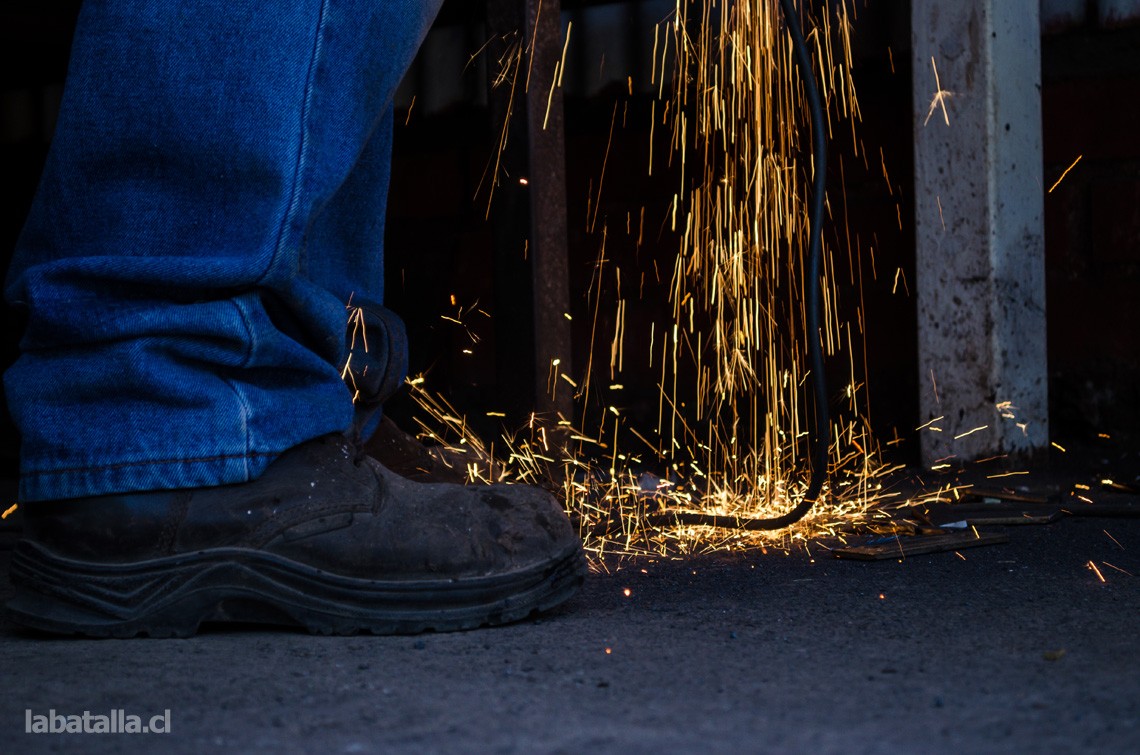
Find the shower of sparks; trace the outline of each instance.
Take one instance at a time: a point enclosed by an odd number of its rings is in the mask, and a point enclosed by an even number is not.
[[[354,403],[360,399],[361,393],[356,383],[356,375],[353,369],[351,351],[357,348],[358,341],[364,353],[369,350],[367,339],[365,316],[362,308],[353,305],[351,299],[345,307],[348,314],[349,346],[350,352],[341,372],[341,378],[347,382],[352,390]]]
[[[671,17],[656,27],[653,51],[651,122],[645,169],[654,180],[676,181],[669,206],[616,210],[601,197],[616,130],[625,129],[631,103],[615,103],[602,169],[586,195],[585,231],[598,242],[598,255],[586,296],[591,320],[589,354],[572,374],[555,359],[549,366],[547,392],[573,390],[575,417],[531,415],[528,422],[489,441],[477,435],[461,413],[417,375],[406,382],[419,410],[414,431],[436,452],[465,467],[469,482],[536,484],[560,495],[598,569],[609,570],[608,556],[674,557],[719,550],[796,548],[815,555],[822,539],[845,541],[864,531],[887,536],[912,535],[926,525],[922,504],[957,502],[968,486],[923,484],[923,492],[908,496],[892,488],[902,467],[884,464],[867,413],[864,288],[876,278],[874,254],[848,229],[846,196],[825,197],[822,328],[818,334],[805,334],[807,211],[813,172],[810,118],[777,0],[740,0],[728,5],[678,0]],[[848,133],[855,155],[869,168],[866,151],[855,130],[861,115],[852,77],[849,2],[836,0],[802,23],[824,105],[826,137]],[[809,373],[804,356],[807,337],[819,337],[832,372],[833,421],[829,431],[828,482],[817,505],[802,522],[775,532],[747,530],[748,521],[781,515],[802,500],[808,486]],[[505,122],[481,183],[490,209],[494,188],[508,178],[500,162],[517,95],[526,91],[534,62],[524,33],[504,35],[494,85],[510,90]],[[677,238],[676,251],[630,266],[612,248],[621,233],[646,257],[645,237]],[[467,331],[469,355],[481,344],[468,320],[484,310],[459,306],[453,294],[446,322]],[[655,426],[646,426],[631,404],[652,402],[658,407]],[[932,59],[937,90],[927,121],[939,105],[948,126],[947,100]],[[993,422],[1017,421],[1015,405],[1000,402]],[[669,311],[654,315],[646,303],[666,297]],[[554,86],[560,86],[569,42],[555,68]],[[902,268],[895,271],[892,292],[908,288]],[[915,431],[945,432],[937,416]],[[642,383],[645,364],[656,377],[655,391]],[[935,463],[933,471],[956,466],[953,453]],[[988,427],[955,428],[957,441]],[[846,183],[842,156],[836,169],[839,187]],[[881,150],[882,178],[891,184]],[[1013,470],[990,479],[1026,474]]]
[[[640,246],[649,222],[679,239],[677,254],[653,260],[651,276],[668,288],[669,318],[631,320],[628,311],[642,299],[647,273],[624,268],[607,257],[606,243],[617,230],[599,209],[604,175],[590,186],[586,228],[600,242],[588,295],[594,323],[585,371],[570,377],[551,364],[549,390],[574,389],[578,420],[532,416],[527,425],[488,444],[478,437],[446,399],[426,389],[422,376],[409,381],[410,393],[421,409],[417,432],[427,443],[447,446],[465,460],[469,481],[534,483],[559,492],[600,569],[609,554],[663,556],[770,546],[814,550],[818,537],[845,538],[855,525],[890,535],[898,528],[887,512],[916,502],[888,489],[889,476],[901,469],[881,462],[866,411],[862,292],[866,256],[848,232],[825,236],[823,325],[819,334],[804,333],[809,190],[813,174],[810,118],[777,0],[740,0],[729,5],[678,0],[673,14],[656,28],[650,86],[657,95],[652,110],[646,172],[655,177],[665,162],[677,187],[669,206],[655,222],[644,207],[621,215],[622,230]],[[745,531],[742,527],[687,523],[706,515],[718,525],[777,516],[801,501],[808,483],[809,372],[803,356],[807,337],[817,337],[844,384],[832,385],[834,397],[843,397],[843,410],[829,429],[829,481],[821,500],[802,522],[777,532]],[[805,27],[816,79],[824,100],[826,135],[848,129],[857,157],[865,151],[854,130],[861,113],[853,82],[848,2],[830,3]],[[657,426],[635,427],[623,409],[625,373],[634,353],[656,373]],[[512,90],[529,71],[529,49],[519,36],[507,40],[496,85]],[[826,201],[830,222],[846,221],[846,200]],[[844,296],[853,296],[858,322],[847,322],[839,309]],[[627,115],[615,105],[607,151]],[[925,493],[925,501],[947,500],[953,488]],[[484,179],[497,184],[501,172],[496,158]],[[848,259],[835,261],[832,246],[842,242]],[[506,125],[497,146],[505,146]]]
[[[504,36],[501,40],[504,49],[497,61],[496,74],[491,83],[492,88],[507,87],[509,93],[505,100],[507,109],[501,126],[493,159],[488,162],[475,193],[476,197],[486,189],[486,216],[490,216],[495,189],[506,178],[506,172],[502,164],[502,157],[508,145],[510,130],[510,123],[516,103],[520,74],[524,61],[529,60],[534,40],[528,48],[519,33]],[[488,49],[493,40],[489,40],[479,52],[472,56],[472,61]],[[529,65],[524,88],[529,81]]]
[[[790,508],[804,492],[808,417],[804,385],[810,378],[802,357],[805,337],[819,337],[829,357],[853,346],[851,325],[839,320],[835,270],[829,248],[825,257],[825,324],[821,334],[804,335],[805,256],[808,227],[806,192],[812,177],[809,119],[788,36],[775,0],[737,2],[728,7],[678,0],[673,17],[658,36],[654,81],[671,115],[669,160],[679,166],[680,180],[669,221],[680,237],[669,293],[673,317],[660,351],[662,371],[659,422],[647,445],[651,457],[678,475],[669,495],[688,494],[676,507],[743,519],[769,517]],[[837,3],[818,19],[808,41],[826,102],[829,135],[833,123],[858,121],[859,108],[851,77],[850,24],[846,3]],[[844,498],[864,512],[875,480],[868,472],[866,454],[853,449],[873,447],[861,415],[855,354],[848,353],[852,365],[847,394],[855,422],[831,430],[833,474],[858,461],[863,467],[853,477],[833,476],[829,506]],[[696,370],[696,385],[686,395],[676,381],[682,365]],[[821,507],[815,518],[834,515]]]

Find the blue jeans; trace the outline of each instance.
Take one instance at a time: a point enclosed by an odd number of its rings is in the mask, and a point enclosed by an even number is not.
[[[349,306],[383,299],[382,237],[391,155],[392,95],[443,0],[87,0],[80,16],[62,108],[47,165],[6,282],[7,300],[28,313],[21,357],[3,378],[8,402],[21,436],[21,500],[36,501],[145,490],[208,486],[251,481],[281,452],[309,439],[352,426],[353,396],[343,379]],[[388,390],[401,383],[407,360],[402,325],[390,314],[373,320],[368,335],[371,379]]]

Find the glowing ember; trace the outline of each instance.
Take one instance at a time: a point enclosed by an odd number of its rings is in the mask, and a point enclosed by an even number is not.
[[[936,91],[930,104],[928,112],[924,121],[923,125],[926,126],[937,109],[941,108],[945,125],[950,126],[948,113],[946,107],[946,100],[954,96],[953,92],[942,89],[935,60],[932,56],[931,62],[935,79]]]
[[[1049,188],[1046,193],[1052,193],[1068,174],[1080,161],[1084,155],[1078,155],[1076,159],[1067,167],[1053,184]]]

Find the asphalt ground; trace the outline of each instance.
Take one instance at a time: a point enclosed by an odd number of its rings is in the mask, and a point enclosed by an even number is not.
[[[211,627],[189,640],[114,640],[48,639],[0,625],[0,750],[18,752],[835,752],[1069,752],[1132,753],[1140,751],[1140,583],[1140,520],[1071,518],[1049,525],[1011,528],[1008,544],[880,562],[839,561],[825,550],[727,554],[672,561],[631,561],[591,576],[574,600],[546,616],[502,628],[411,637],[316,637],[285,630]],[[170,711],[167,734],[26,734],[27,715],[101,713],[116,709],[146,717]],[[15,533],[5,533],[4,563]],[[1097,563],[1104,581],[1087,565]]]

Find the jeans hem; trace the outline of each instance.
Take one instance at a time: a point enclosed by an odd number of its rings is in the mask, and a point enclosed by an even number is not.
[[[250,452],[202,457],[115,463],[102,466],[43,470],[26,470],[21,473],[19,500],[24,503],[90,497],[115,493],[208,487],[248,482],[257,478],[281,452]]]

